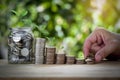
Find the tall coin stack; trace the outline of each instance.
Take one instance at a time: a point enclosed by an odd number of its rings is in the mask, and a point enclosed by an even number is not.
[[[43,38],[36,38],[36,42],[35,55],[35,64],[43,64],[44,60],[45,46],[46,40]]]
[[[52,47],[46,47],[46,64],[54,64],[55,60],[55,56],[56,48]]]

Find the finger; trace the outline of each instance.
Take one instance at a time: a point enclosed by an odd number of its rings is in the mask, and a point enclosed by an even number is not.
[[[90,51],[91,53],[95,53],[101,49],[102,47],[97,44],[98,43],[93,43],[95,44],[92,44]]]
[[[84,53],[85,59],[87,57],[90,52],[89,53],[90,49],[90,48],[92,44],[90,40],[89,39],[88,37],[84,43],[83,51]]]
[[[97,30],[95,30],[95,32],[94,30],[86,40],[84,43],[83,50],[85,58],[89,55],[90,51],[90,49],[92,45],[93,44],[97,42],[100,44],[102,43],[102,42],[101,38]],[[99,38],[99,42],[98,40]],[[98,37],[98,38],[97,39],[97,37]]]
[[[101,37],[98,33],[97,37],[97,41],[98,45],[101,45],[103,42]]]
[[[95,56],[96,63],[97,62],[99,62],[106,57],[115,50],[114,49],[114,48],[110,46],[106,46],[104,47],[97,52]]]
[[[101,44],[100,46],[102,49],[105,45],[106,44]]]
[[[90,49],[93,43],[94,44],[96,41],[96,35],[93,31],[87,39],[86,39],[84,43],[83,50],[85,58],[89,55],[90,51]]]

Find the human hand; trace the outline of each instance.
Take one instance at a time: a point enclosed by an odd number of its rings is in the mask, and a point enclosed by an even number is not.
[[[110,32],[102,28],[96,28],[85,41],[84,43],[83,50],[85,57],[86,58],[90,53],[94,53],[95,54],[95,58],[96,62],[100,62],[101,60],[109,55],[118,56],[120,57],[120,35]]]

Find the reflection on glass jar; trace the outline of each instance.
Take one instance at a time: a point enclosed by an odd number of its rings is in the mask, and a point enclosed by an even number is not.
[[[8,43],[9,47],[8,52],[8,62],[11,63],[33,63],[34,58],[33,49],[33,42],[34,38],[33,37],[31,28],[14,28],[10,29],[11,31],[9,36],[8,37]]]

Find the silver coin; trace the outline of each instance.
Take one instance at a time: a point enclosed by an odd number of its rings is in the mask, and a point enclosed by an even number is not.
[[[10,56],[9,54],[9,59],[11,63],[16,63],[19,59],[19,57],[15,55],[11,54]]]
[[[21,39],[21,37],[19,36],[13,36],[13,41],[15,42],[19,42]]]
[[[30,51],[26,48],[23,48],[21,51],[21,55],[24,56],[28,56],[29,52]]]

